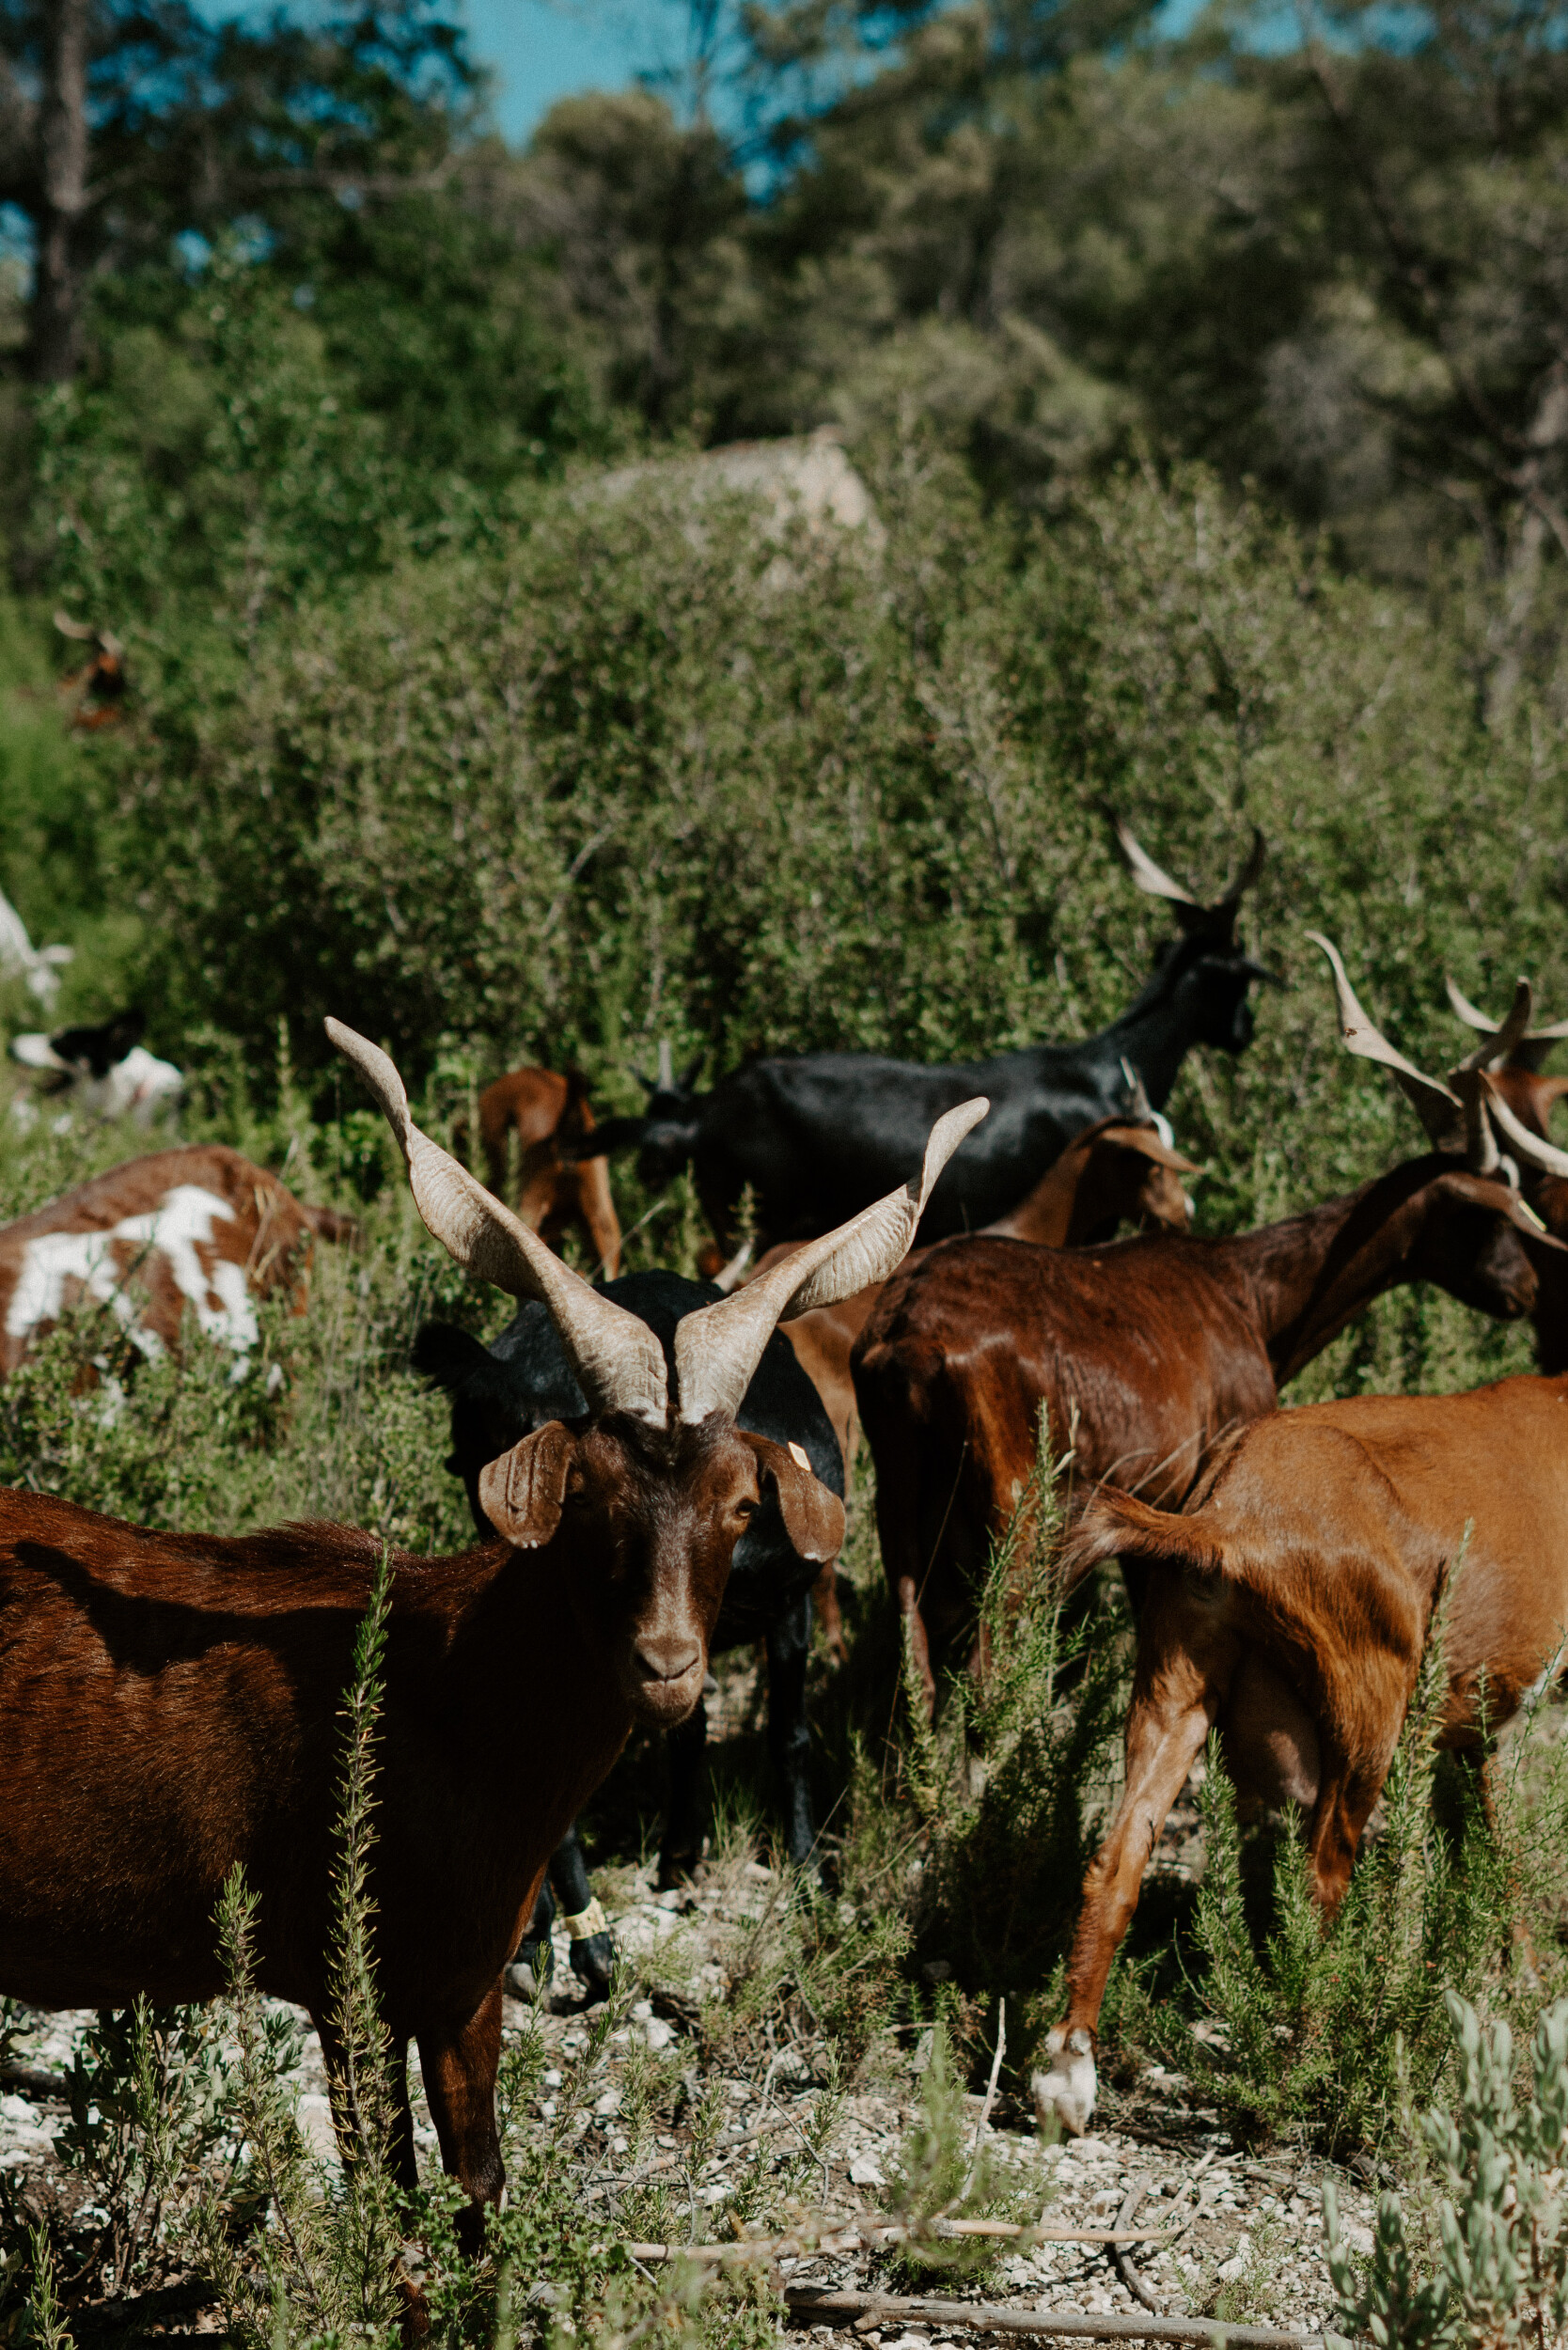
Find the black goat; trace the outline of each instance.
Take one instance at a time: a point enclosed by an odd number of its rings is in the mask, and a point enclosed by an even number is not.
[[[789,1854],[797,1862],[808,1858],[815,1841],[804,1693],[812,1623],[810,1593],[823,1564],[801,1558],[790,1543],[776,1499],[768,1497],[737,1543],[709,1653],[766,1640],[769,1749],[780,1788]],[[452,1452],[447,1466],[464,1480],[476,1527],[483,1537],[493,1531],[479,1502],[478,1480],[483,1468],[550,1420],[574,1424],[588,1408],[546,1308],[528,1303],[489,1347],[450,1324],[429,1323],[418,1332],[413,1357],[416,1368],[448,1391],[452,1400]],[[803,1452],[817,1478],[841,1498],[844,1487],[841,1453],[826,1410],[786,1338],[774,1331],[735,1417],[737,1428]],[[567,1917],[573,1969],[594,1993],[607,1987],[613,1949],[592,1900],[574,1827],[552,1856],[548,1880],[517,1958],[537,1969],[558,1901]],[[669,1735],[670,1803],[660,1859],[661,1883],[674,1882],[698,1857],[706,1721],[701,1704]],[[607,1283],[602,1294],[651,1326],[667,1348],[678,1321],[723,1294],[715,1286],[658,1270]]]
[[[762,1059],[729,1075],[704,1097],[673,1079],[666,1049],[644,1115],[609,1120],[595,1129],[594,1146],[604,1152],[638,1146],[638,1176],[651,1187],[662,1187],[691,1162],[704,1211],[724,1246],[734,1244],[736,1211],[748,1185],[754,1198],[759,1248],[820,1233],[880,1196],[910,1163],[933,1120],[948,1107],[981,1090],[992,1100],[991,1116],[954,1155],[933,1195],[917,1235],[921,1246],[992,1223],[1012,1212],[1078,1132],[1124,1109],[1130,1066],[1157,1112],[1168,1099],[1185,1054],[1197,1043],[1240,1054],[1252,1040],[1251,985],[1275,977],[1235,945],[1234,928],[1242,894],[1257,879],[1264,850],[1260,833],[1242,876],[1215,904],[1201,905],[1159,869],[1118,821],[1117,835],[1137,885],[1171,902],[1180,928],[1135,1004],[1105,1031],[1076,1045],[1043,1044],[971,1064],[927,1066],[871,1055],[826,1053]]]

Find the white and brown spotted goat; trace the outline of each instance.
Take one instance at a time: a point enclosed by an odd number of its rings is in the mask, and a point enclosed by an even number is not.
[[[298,1313],[306,1309],[308,1248],[313,1235],[337,1243],[354,1238],[353,1219],[297,1201],[277,1178],[226,1146],[184,1146],[132,1160],[75,1187],[52,1203],[0,1229],[0,1376],[9,1376],[33,1346],[72,1308],[90,1298],[108,1308],[139,1352],[150,1357],[177,1348],[187,1308],[199,1328],[243,1362],[259,1338],[255,1300],[287,1287]]]

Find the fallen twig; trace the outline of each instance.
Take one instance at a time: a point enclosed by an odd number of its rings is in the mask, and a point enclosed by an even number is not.
[[[1126,2288],[1142,2306],[1158,2317],[1164,2314],[1162,2307],[1133,2264],[1123,2244],[1114,2242],[1108,2248],[1113,2264]],[[1126,2230],[1150,2185],[1147,2175],[1141,2175],[1131,2183],[1117,2219],[1118,2232]]]
[[[787,2288],[784,2296],[790,2316],[800,2324],[831,2319],[863,2320],[879,2317],[996,2332],[1104,2342],[1144,2341],[1214,2346],[1218,2350],[1350,2350],[1346,2338],[1193,2319],[1090,2316],[1058,2311],[1032,2311],[918,2296],[801,2286]]]
[[[0,2087],[38,2101],[69,2102],[69,2087],[63,2077],[12,2058],[0,2064]]]
[[[1043,2243],[1105,2246],[1125,2243],[1163,2244],[1173,2239],[1167,2231],[1063,2229],[997,2220],[936,2218],[918,2227],[891,2222],[828,2227],[818,2236],[806,2227],[773,2237],[742,2238],[727,2243],[685,2244],[634,2242],[624,2247],[632,2258],[645,2262],[663,2262],[683,2258],[705,2262],[736,2259],[770,2260],[810,2252],[830,2256],[936,2238],[1027,2239],[1026,2248]]]

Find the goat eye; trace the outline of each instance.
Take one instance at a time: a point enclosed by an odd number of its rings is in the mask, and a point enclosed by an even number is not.
[[[748,1519],[756,1512],[760,1505],[758,1499],[744,1496],[734,1504],[734,1513]]]

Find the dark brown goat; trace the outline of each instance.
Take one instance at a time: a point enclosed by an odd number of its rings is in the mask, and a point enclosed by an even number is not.
[[[353,1219],[298,1202],[275,1177],[226,1146],[203,1145],[150,1153],[109,1170],[0,1230],[0,1376],[9,1376],[31,1347],[74,1305],[90,1296],[109,1307],[139,1350],[150,1355],[176,1349],[187,1309],[201,1329],[242,1358],[255,1346],[259,1332],[252,1300],[287,1285],[296,1313],[306,1308],[309,1237],[343,1243],[357,1236]]]
[[[530,1067],[513,1071],[486,1087],[478,1096],[477,1107],[486,1182],[494,1197],[506,1198],[510,1140],[515,1136],[518,1153],[515,1207],[517,1214],[555,1250],[573,1225],[581,1227],[597,1259],[596,1271],[614,1280],[620,1273],[621,1236],[604,1156],[577,1156],[596,1123],[587,1098],[587,1081],[577,1070],[558,1073]],[[454,1147],[467,1156],[466,1117],[454,1121]]]
[[[1402,1282],[1432,1280],[1472,1308],[1505,1320],[1528,1314],[1536,1300],[1540,1226],[1504,1183],[1466,1171],[1466,1156],[1497,1158],[1478,1096],[1472,1110],[1403,1063],[1402,1083],[1427,1087],[1426,1115],[1458,1120],[1454,1145],[1410,1161],[1347,1196],[1246,1235],[1217,1241],[1162,1233],[1091,1250],[1058,1251],[984,1237],[941,1244],[887,1283],[852,1355],[856,1399],[876,1465],[878,1523],[885,1569],[905,1617],[931,1704],[937,1685],[931,1651],[968,1633],[991,1547],[1011,1522],[1034,1469],[1043,1410],[1053,1448],[1062,1450],[1075,1412],[1074,1485],[1082,1492],[1105,1478],[1170,1506],[1181,1503],[1220,1436],[1275,1408],[1278,1390],[1378,1295]]]
[[[933,1131],[921,1181],[878,1203],[747,1291],[684,1317],[667,1353],[648,1325],[596,1292],[413,1125],[398,1072],[377,1048],[331,1022],[328,1030],[375,1091],[402,1148],[424,1221],[468,1272],[548,1307],[589,1409],[581,1421],[545,1423],[484,1469],[478,1493],[498,1539],[453,1559],[394,1562],[373,1887],[378,1981],[399,2062],[415,2038],[444,2161],[471,2199],[463,2232],[472,2247],[503,2183],[494,2108],[504,1967],[530,1918],[548,1856],[636,1723],[678,1724],[700,1700],[710,1636],[741,1529],[770,1494],[802,1556],[833,1557],[842,1539],[842,1506],[785,1447],[735,1433],[734,1414],[782,1309],[855,1290],[898,1261],[945,1160],[985,1104],[964,1104]],[[220,1987],[212,1912],[237,1862],[259,1898],[259,1982],[310,2011],[331,2059],[330,1905],[341,1697],[379,1555],[373,1538],[336,1527],[289,1528],[242,1541],[151,1533],[51,1498],[8,1492],[0,1512],[0,1989],[46,2007],[201,1999]],[[400,2087],[399,2170],[413,2177],[406,2087]]]
[[[1568,1619],[1568,1379],[1515,1378],[1465,1395],[1351,1399],[1273,1414],[1238,1434],[1180,1515],[1105,1489],[1087,1504],[1063,1564],[1070,1576],[1113,1555],[1138,1562],[1147,1585],[1126,1739],[1126,1786],[1109,1832],[1086,1878],[1083,1909],[1068,1967],[1068,2013],[1047,2038],[1052,2065],[1033,2082],[1038,2107],[1081,2132],[1094,2108],[1096,2027],[1109,1966],[1130,1922],[1151,1852],[1211,1728],[1217,1723],[1237,1793],[1270,1808],[1291,1802],[1306,1810],[1313,1899],[1331,1917],[1341,1902],[1367,1820],[1382,1790],[1412,1695],[1435,1604],[1463,1549],[1443,1630],[1448,1693],[1442,1745],[1477,1754],[1560,1653]]]

